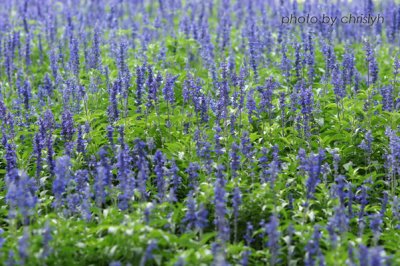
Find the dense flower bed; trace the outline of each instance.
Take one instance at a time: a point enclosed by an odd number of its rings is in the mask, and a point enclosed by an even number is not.
[[[334,2],[325,1],[223,0],[93,0],[89,1],[12,0],[0,2],[0,259],[4,265],[330,265],[399,265],[400,209],[398,181],[400,173],[400,122],[399,55],[400,5],[390,1],[359,0]],[[358,17],[367,15],[375,23],[324,23],[324,18],[315,23],[283,23],[286,18],[303,16]]]

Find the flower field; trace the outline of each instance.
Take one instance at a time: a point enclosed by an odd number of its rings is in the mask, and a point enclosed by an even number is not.
[[[398,183],[400,176],[400,4],[395,1],[355,0],[351,1],[203,0],[0,0],[0,265],[213,265],[218,266],[229,265],[358,265],[363,266],[400,265],[400,204]]]

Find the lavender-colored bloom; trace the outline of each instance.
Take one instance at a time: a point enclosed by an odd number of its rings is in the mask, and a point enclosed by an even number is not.
[[[75,188],[78,193],[84,190],[86,186],[87,186],[89,181],[88,172],[87,170],[77,170],[74,177],[75,187]]]
[[[21,91],[22,96],[25,110],[27,110],[27,112],[30,108],[30,100],[32,96],[32,92],[31,91],[32,89],[29,81],[27,79],[24,83],[24,84]]]
[[[218,83],[218,102],[217,106],[218,108],[218,112],[217,117],[222,118],[228,117],[227,116],[227,106],[230,104],[229,93],[230,90],[228,80],[228,70],[226,62],[221,64],[222,74],[221,72],[222,77],[222,81]]]
[[[258,54],[259,47],[259,43],[254,33],[256,32],[256,24],[253,19],[248,19],[248,27],[247,31],[249,32],[248,41],[250,60],[250,64],[254,74],[254,80],[257,81],[258,79],[258,64],[259,52]]]
[[[40,173],[42,169],[42,151],[44,148],[44,144],[45,140],[44,138],[45,136],[40,132],[39,132],[35,134],[34,139],[34,151],[36,158],[36,177],[38,178],[40,177]]]
[[[388,192],[384,191],[383,194],[382,206],[381,207],[380,214],[382,217],[383,218],[385,214],[387,206],[389,200],[388,196]]]
[[[266,81],[264,87],[259,87],[257,88],[260,94],[260,97],[259,112],[267,112],[269,118],[271,118],[271,111],[273,107],[272,100],[274,90],[278,87],[278,83],[274,81],[273,77],[269,77]]]
[[[140,266],[145,266],[148,261],[153,259],[153,252],[158,246],[156,241],[150,241],[150,242],[146,249],[145,253],[144,253],[142,258],[140,262]]]
[[[0,93],[0,117],[6,117],[7,111],[7,109],[2,99],[1,100],[2,95]]]
[[[117,66],[119,71],[119,75],[121,76],[125,76],[128,70],[128,68],[126,64],[128,45],[126,41],[121,41],[118,46],[115,52]]]
[[[276,265],[278,258],[278,254],[280,246],[279,245],[279,240],[280,234],[278,230],[279,225],[279,221],[276,215],[272,215],[270,219],[270,221],[266,226],[266,231],[268,235],[268,241],[267,245],[270,251],[271,255],[270,261],[271,265]]]
[[[333,246],[336,247],[337,235],[347,231],[348,229],[348,224],[349,220],[345,212],[344,206],[338,206],[340,207],[335,207],[334,212],[335,210],[334,214],[329,220],[327,227]]]
[[[234,179],[237,175],[237,172],[240,168],[241,163],[240,162],[240,155],[238,155],[239,147],[236,143],[233,143],[231,147],[231,150],[229,154],[231,160],[230,167],[232,172],[232,176]]]
[[[248,92],[247,99],[247,105],[246,105],[248,113],[248,117],[249,123],[252,123],[253,121],[253,114],[257,114],[258,111],[257,110],[256,103],[254,97],[254,90],[252,89]]]
[[[70,180],[71,174],[70,166],[71,167],[70,157],[66,156],[63,156],[58,158],[56,163],[55,172],[56,177],[53,183],[52,190],[55,197],[55,202],[54,200],[53,204],[55,208],[60,208],[63,206],[63,202],[64,194],[66,191],[67,186]]]
[[[201,230],[206,226],[208,221],[207,219],[208,211],[201,204],[199,208],[194,198],[193,197],[193,191],[188,192],[187,203],[187,209],[186,214],[182,221],[182,223],[186,224],[186,230]]]
[[[364,48],[366,55],[366,59],[368,66],[368,84],[366,85],[370,86],[370,80],[372,83],[372,84],[376,83],[376,82],[378,78],[378,67],[375,56],[374,55],[374,51],[370,43],[369,42],[365,42],[364,44]],[[371,76],[371,80],[370,79]]]
[[[175,83],[179,76],[180,75],[174,76],[170,76],[172,75],[167,74],[166,78],[166,82],[164,87],[162,91],[164,96],[165,101],[170,104],[174,104],[175,100],[175,96],[174,89]]]
[[[163,78],[160,72],[158,72],[156,77],[155,78],[155,82],[153,82],[152,95],[153,93],[152,99],[153,99],[155,104],[157,104],[159,100],[159,98],[158,93],[161,87],[163,80]]]
[[[375,238],[379,238],[380,233],[381,231],[381,227],[383,222],[382,219],[382,215],[380,214],[375,214],[370,216],[370,227],[373,233]]]
[[[367,188],[364,184],[362,187],[361,185],[361,190],[360,201],[361,205],[358,219],[359,221],[359,234],[362,235],[363,231],[365,226],[364,215],[365,208],[368,203],[368,197]]]
[[[45,130],[48,131],[49,135],[51,134],[54,129],[55,125],[55,121],[53,113],[52,113],[50,109],[46,110],[44,114],[44,118],[43,121]]]
[[[325,70],[326,72],[326,77],[329,77],[331,72],[330,71],[334,66],[336,62],[336,57],[334,49],[332,46],[324,42],[323,44],[322,51],[324,55],[326,64]],[[327,79],[326,81],[328,81]]]
[[[47,72],[43,80],[43,88],[45,91],[46,92],[45,95],[49,97],[53,96],[54,88],[54,86],[49,74]]]
[[[249,262],[248,259],[249,261],[249,255],[250,257],[251,251],[249,250],[245,250],[243,253],[241,263],[242,266],[247,266]]]
[[[9,214],[9,218],[15,218],[19,212],[22,216],[24,225],[29,223],[29,217],[34,214],[34,209],[38,200],[36,194],[37,189],[35,180],[23,172],[19,174],[17,169],[13,169],[12,172],[8,173],[6,177],[7,191],[6,197],[6,201],[10,207]]]
[[[200,114],[201,120],[203,123],[207,123],[209,120],[208,112],[209,110],[209,106],[207,97],[205,95],[201,95],[200,98]]]
[[[148,91],[148,101],[147,105],[148,103],[150,108],[152,105],[151,101],[153,100],[154,92],[152,92],[153,87],[153,83],[155,83],[155,76],[153,73],[153,69],[151,65],[148,65],[147,68],[147,79],[145,83],[146,87]]]
[[[25,47],[25,64],[28,66],[30,66],[32,62],[31,59],[31,34],[27,34],[27,36],[25,42],[26,46]]]
[[[203,204],[202,202],[199,207],[198,206],[196,214],[197,218],[196,227],[201,230],[205,228],[208,224],[208,211]]]
[[[192,97],[193,89],[195,89],[197,85],[196,84],[194,79],[192,75],[189,73],[187,78],[184,83],[182,89],[182,93],[183,101],[185,104],[189,103]]]
[[[227,212],[227,203],[225,187],[226,181],[223,174],[224,167],[220,164],[217,169],[216,179],[214,189],[215,219],[215,224],[217,228],[218,233],[218,237],[220,241],[225,242],[229,241],[229,226],[228,222],[226,218]]]
[[[114,137],[113,139],[114,131],[114,127],[112,125],[108,125],[107,128],[107,136],[109,143],[112,146],[110,147],[114,147]]]
[[[17,158],[15,149],[15,145],[12,144],[8,142],[6,144],[5,151],[6,149],[5,159],[7,164],[6,165],[6,172],[9,173],[14,169],[16,169],[17,165]]]
[[[360,245],[359,248],[359,260],[360,266],[369,266],[369,252],[367,247],[363,245]]]
[[[229,266],[229,265],[226,260],[226,252],[225,252],[223,247],[222,244],[218,243],[219,242],[215,242],[211,244],[212,249],[213,259],[213,264],[211,265]]]
[[[400,58],[398,57],[397,56],[394,60],[393,67],[394,68],[393,72],[395,80],[395,82],[398,74],[399,76],[400,72]]]
[[[82,219],[83,219],[86,221],[90,221],[92,216],[91,209],[91,203],[90,198],[91,200],[92,194],[90,188],[91,187],[87,184],[82,191],[81,198],[81,203],[80,210]]]
[[[62,116],[62,129],[61,133],[64,139],[64,141],[68,142],[72,141],[74,133],[75,133],[74,122],[72,115],[72,114],[69,109],[64,109]]]
[[[56,51],[54,49],[50,51],[50,57],[49,55],[50,61],[50,65],[53,76],[56,81],[58,77],[58,59],[56,53]]]
[[[301,111],[302,114],[307,117],[311,115],[313,110],[313,94],[312,89],[313,88],[309,87],[308,88],[303,85],[301,86],[300,95],[300,103],[302,108]]]
[[[101,64],[101,59],[100,40],[100,33],[99,29],[96,28],[94,31],[92,47],[91,54],[91,64],[90,64],[92,68],[99,69]]]
[[[15,258],[15,255],[13,250],[10,250],[8,253],[8,258],[6,262],[5,263],[6,266],[12,266],[17,265]]]
[[[336,102],[338,102],[343,98],[345,97],[346,93],[345,89],[345,85],[343,83],[342,73],[341,72],[338,65],[337,65],[333,68],[332,73],[332,82],[334,93],[336,97]]]
[[[200,166],[196,163],[190,163],[188,168],[186,169],[186,173],[188,173],[189,187],[193,189],[197,187],[197,183],[199,175],[198,171],[200,170]]]
[[[180,186],[181,186],[182,180],[178,173],[179,169],[174,160],[172,160],[170,170],[169,168],[170,183],[171,186],[170,191],[170,197],[172,201],[177,201],[177,199],[176,195]]]
[[[382,247],[373,247],[369,249],[370,263],[370,265],[378,266],[385,265],[390,265],[389,261],[388,261],[384,251]]]
[[[104,204],[106,196],[105,185],[107,177],[106,173],[106,169],[103,167],[101,166],[96,169],[97,172],[94,179],[94,193],[95,199],[97,206],[101,207],[103,203]]]
[[[335,176],[337,176],[339,173],[339,164],[341,159],[337,149],[335,149],[330,152],[333,158],[332,157],[333,161],[333,167]]]
[[[14,50],[13,39],[11,34],[9,34],[6,41],[5,42],[5,48],[4,55],[5,53],[4,66],[8,79],[8,80],[11,84],[12,77],[12,74],[14,70]]]
[[[273,146],[273,157],[272,161],[268,164],[268,168],[265,172],[265,174],[268,182],[269,181],[270,182],[271,190],[274,190],[275,180],[276,180],[280,170],[279,153],[278,155],[279,151],[278,146],[274,145],[276,146]]]
[[[379,69],[378,64],[375,58],[371,63],[370,61],[370,70],[371,80],[374,85],[376,83],[378,79]]]
[[[0,228],[0,250],[2,248],[5,242],[5,239],[2,237],[4,233],[4,230]]]
[[[317,225],[315,226],[314,227],[314,232],[311,239],[308,242],[305,248],[306,253],[305,262],[304,262],[306,266],[311,266],[315,265],[316,261],[322,254],[319,244],[321,236],[321,232],[319,226]]]
[[[372,0],[369,0],[365,1],[364,9],[367,15],[368,14],[374,14],[374,12],[375,6],[373,1]]]
[[[261,229],[261,232],[259,236],[260,237],[263,242],[266,234],[266,223],[264,219],[262,219],[259,224]]]
[[[286,94],[283,92],[282,92],[278,95],[280,96],[279,99],[279,105],[281,112],[281,114],[282,128],[286,127],[285,126],[285,111],[286,103],[285,105],[286,98]]]
[[[129,150],[129,146],[125,142],[125,135],[124,127],[120,125],[119,130],[120,138],[119,136],[120,150],[117,156],[117,162],[116,166],[118,170],[117,177],[119,184],[119,189],[121,190],[121,194],[119,196],[119,205],[120,209],[124,210],[128,208],[128,201],[132,198],[135,182],[131,168],[131,164],[133,160],[131,156]]]
[[[251,158],[253,154],[252,149],[253,149],[249,135],[250,134],[246,131],[244,131],[242,136],[241,139],[241,146],[240,144],[241,151],[246,158],[251,161]]]
[[[239,214],[239,209],[242,202],[242,197],[241,193],[240,188],[236,186],[234,189],[233,194],[232,202],[234,221],[234,233],[235,243],[237,239],[237,226]]]
[[[239,214],[239,208],[241,204],[242,198],[241,192],[239,187],[235,186],[237,187],[234,188],[232,201],[233,211],[234,219],[237,221]]]
[[[292,65],[291,61],[287,55],[287,48],[286,43],[282,42],[281,53],[282,55],[280,65],[280,69],[281,69],[283,73],[282,73],[285,78],[289,79],[290,75],[290,71],[292,67]]]
[[[302,171],[303,172],[307,171],[308,167],[308,161],[306,151],[302,148],[300,148],[298,152],[297,159],[299,161],[299,165],[298,169]]]
[[[382,96],[382,110],[390,112],[393,111],[394,107],[393,88],[391,85],[387,85],[389,86],[385,86],[380,89],[380,92]]]
[[[340,205],[343,206],[344,206],[346,196],[345,187],[345,177],[342,175],[338,175],[336,179],[334,180],[337,182],[336,187],[336,195],[339,199],[340,201]]]
[[[344,87],[351,84],[352,82],[355,70],[355,61],[354,54],[350,51],[349,51],[344,54],[343,59],[342,65],[343,67],[343,71],[342,75],[343,79],[343,83]]]
[[[222,1],[221,4],[219,11],[219,24],[217,30],[217,40],[220,40],[220,46],[221,50],[225,50],[226,47],[229,47],[230,43],[230,36],[232,23],[231,18],[231,11],[230,2],[228,1]]]
[[[157,105],[158,101],[158,97],[159,85],[160,85],[157,81],[157,79],[155,75],[153,75],[153,69],[151,65],[147,66],[148,76],[146,83],[146,87],[148,91],[148,97],[146,105],[147,108],[149,109],[154,106]]]
[[[144,221],[146,225],[149,225],[152,212],[152,211],[154,207],[153,203],[148,203],[146,207],[143,212],[144,217]]]
[[[397,132],[387,127],[385,134],[388,136],[389,140],[389,149],[387,153],[385,155],[385,163],[384,165],[388,174],[388,177],[392,183],[394,179],[396,174],[400,172],[400,170],[398,162],[400,157],[400,153],[398,152],[400,149],[400,137],[397,136]]]
[[[318,154],[311,154],[308,158],[304,157],[304,154],[300,153],[302,150],[299,151],[300,169],[305,171],[308,175],[308,178],[306,182],[307,196],[307,200],[308,200],[312,198],[315,191],[316,187],[320,181],[319,177],[321,173],[321,169],[322,163],[325,157],[324,150],[323,152],[322,148]]]
[[[374,139],[372,135],[372,133],[369,129],[365,135],[365,139],[363,140],[359,146],[361,149],[365,151],[368,155],[369,157],[372,153],[372,143]]]
[[[244,238],[246,242],[246,244],[249,248],[254,241],[253,234],[253,224],[252,226],[251,222],[247,222],[246,232]]]
[[[305,61],[308,66],[308,83],[311,84],[313,83],[314,75],[314,74],[315,54],[314,56],[315,51],[314,50],[313,37],[311,33],[308,33],[306,39],[304,46],[305,56]]]
[[[161,151],[157,150],[154,156],[154,171],[156,175],[156,181],[158,193],[158,197],[160,201],[162,201],[165,195],[165,169],[164,171],[165,158]]]
[[[211,144],[207,141],[199,141],[198,144],[197,155],[209,165],[206,165],[205,168],[209,171],[207,172],[211,172],[211,151]]]
[[[300,73],[302,70],[303,67],[302,64],[301,56],[302,58],[301,49],[301,44],[297,43],[295,45],[295,59],[294,64],[296,76],[298,78],[300,78]],[[296,0],[295,2],[297,3]]]
[[[354,82],[354,92],[357,93],[358,93],[360,86],[361,79],[360,74],[357,70],[355,73]]]
[[[75,76],[79,76],[80,67],[79,50],[79,43],[77,39],[75,38],[73,38],[70,43],[70,60],[69,64],[71,69]]]

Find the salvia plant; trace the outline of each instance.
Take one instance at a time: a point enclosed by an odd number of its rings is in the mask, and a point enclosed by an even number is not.
[[[286,0],[98,0],[94,1],[2,0],[0,7],[0,265],[292,265],[400,265],[400,203],[399,199],[400,159],[400,5],[398,1],[359,0],[345,1]]]

